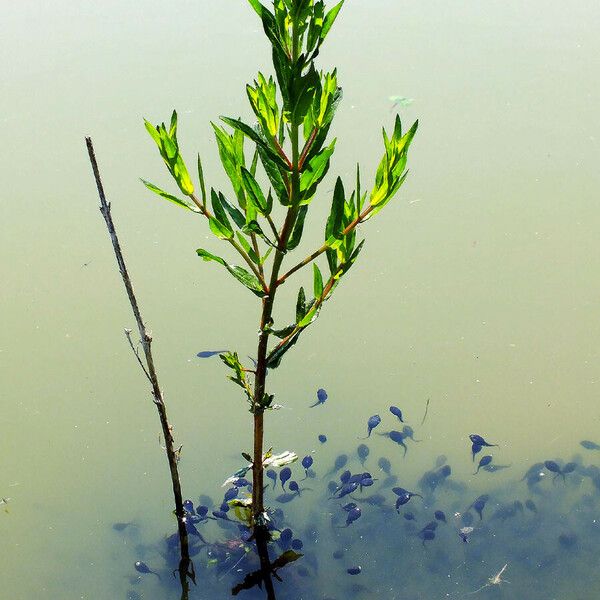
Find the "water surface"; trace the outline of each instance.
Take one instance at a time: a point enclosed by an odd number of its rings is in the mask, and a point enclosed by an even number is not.
[[[158,442],[158,424],[145,381],[136,367],[121,330],[133,324],[97,204],[82,136],[92,135],[120,234],[143,310],[156,338],[156,358],[178,442],[185,444],[181,466],[186,492],[216,494],[221,480],[239,465],[239,451],[249,448],[250,425],[243,401],[226,379],[218,359],[198,361],[196,351],[233,346],[243,355],[254,353],[259,308],[251,295],[240,292],[219,269],[196,258],[196,247],[218,248],[202,222],[151,196],[137,180],[141,176],[167,186],[167,175],[142,125],[141,116],[160,122],[176,107],[180,115],[180,140],[189,162],[200,150],[210,184],[227,190],[208,123],[223,114],[248,116],[243,87],[259,69],[269,70],[269,53],[252,10],[242,2],[105,2],[100,5],[62,0],[51,3],[27,1],[5,5],[0,30],[1,79],[0,236],[0,370],[5,398],[0,419],[0,496],[9,497],[8,513],[0,512],[3,558],[0,572],[5,596],[12,598],[125,598],[138,543],[154,543],[173,528],[166,464]],[[402,466],[402,477],[412,483],[443,451],[459,477],[470,480],[467,434],[479,431],[502,446],[502,460],[514,465],[514,473],[495,474],[495,482],[514,480],[531,464],[549,457],[571,457],[582,438],[596,439],[600,415],[597,401],[600,278],[598,132],[600,10],[597,3],[519,2],[400,3],[380,0],[348,2],[319,60],[325,69],[337,64],[345,96],[334,128],[339,141],[333,168],[349,182],[356,160],[371,174],[381,154],[380,126],[392,124],[390,95],[414,98],[400,113],[407,124],[418,116],[421,126],[410,159],[411,175],[399,198],[364,229],[368,241],[359,263],[270,384],[285,409],[269,417],[268,445],[304,454],[317,447],[316,433],[327,432],[330,442],[318,451],[326,464],[355,440],[368,416],[397,403],[418,423],[427,398],[431,398],[429,418],[419,434],[427,440]],[[303,249],[319,244],[329,197],[315,199],[310,223],[317,228]],[[563,600],[591,597],[563,571],[553,580]],[[111,523],[132,520],[139,524],[139,541],[116,536]],[[318,414],[307,409],[318,387],[326,387],[331,398]],[[291,314],[298,279],[282,295],[281,319]]]

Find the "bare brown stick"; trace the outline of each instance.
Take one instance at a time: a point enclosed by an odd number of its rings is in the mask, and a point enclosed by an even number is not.
[[[127,269],[111,215],[111,206],[106,200],[92,141],[90,137],[85,137],[90,161],[95,179],[100,200],[100,211],[104,218],[112,243],[117,262],[127,294],[138,328],[146,364],[144,365],[131,340],[129,329],[125,331],[130,345],[152,388],[152,396],[159,415],[170,472],[175,505],[175,513],[177,518],[181,555],[179,570],[183,593],[182,599],[187,598],[187,576],[195,582],[195,576],[193,566],[190,562],[188,540],[178,466],[178,452],[175,447],[172,431],[168,419],[163,394],[160,387],[155,367],[151,348],[152,338],[145,326]]]

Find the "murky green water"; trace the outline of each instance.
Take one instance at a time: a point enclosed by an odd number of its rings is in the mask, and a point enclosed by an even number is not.
[[[146,319],[154,330],[156,359],[178,441],[184,444],[181,466],[186,495],[217,494],[222,479],[238,466],[239,451],[249,447],[250,423],[243,402],[225,379],[220,362],[195,359],[198,350],[235,346],[243,356],[255,352],[258,304],[193,252],[198,247],[218,248],[201,222],[150,196],[137,180],[141,175],[166,186],[167,178],[140,119],[163,120],[175,106],[180,114],[180,140],[189,161],[200,150],[210,185],[226,187],[208,123],[220,114],[247,115],[242,86],[260,69],[268,69],[269,55],[254,14],[241,0],[221,2],[37,2],[5,3],[0,28],[1,83],[0,208],[0,372],[3,402],[0,417],[0,496],[11,499],[0,514],[2,596],[12,600],[125,598],[137,545],[159,541],[173,526],[166,464],[158,442],[158,423],[146,386],[121,333],[133,324],[100,215],[82,136],[92,134],[115,218]],[[502,461],[514,469],[487,476],[487,482],[515,481],[533,462],[571,456],[583,437],[600,441],[598,392],[600,333],[599,149],[600,9],[596,2],[404,2],[356,0],[347,4],[320,58],[323,67],[337,65],[345,95],[335,126],[339,144],[333,169],[349,178],[358,159],[365,174],[373,171],[381,151],[380,126],[392,122],[390,95],[415,99],[400,112],[407,123],[418,116],[422,124],[411,155],[411,174],[401,196],[365,228],[367,244],[357,267],[270,383],[284,409],[268,419],[268,445],[304,454],[316,448],[325,466],[342,450],[352,450],[368,416],[397,403],[417,425],[430,398],[429,418],[418,434],[428,442],[414,447],[401,466],[402,481],[413,482],[444,452],[456,474],[479,494],[487,483],[472,478],[467,435],[477,430],[501,445]],[[580,554],[581,573],[555,568],[553,580],[562,600],[595,598],[600,585],[591,554]],[[507,586],[480,593],[515,599],[518,590],[536,589],[536,580],[515,565]],[[137,522],[139,538],[115,534],[112,522]],[[318,386],[328,389],[328,405],[308,411]],[[329,206],[315,201],[310,223],[321,223]],[[388,440],[377,438],[371,452],[392,454]],[[440,596],[412,581],[415,598]],[[376,597],[401,598],[393,581]],[[164,595],[145,580],[144,598]],[[317,449],[316,433],[328,433],[328,445]],[[281,295],[290,313],[294,288]],[[460,592],[485,584],[480,575]],[[322,236],[319,230],[305,243],[308,249]]]

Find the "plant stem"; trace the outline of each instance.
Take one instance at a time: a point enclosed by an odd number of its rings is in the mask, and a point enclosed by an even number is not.
[[[175,513],[177,520],[181,554],[181,560],[179,566],[180,576],[182,583],[182,599],[187,598],[187,576],[195,582],[195,575],[189,554],[188,539],[178,466],[178,452],[175,448],[171,427],[169,423],[165,404],[154,363],[151,346],[152,338],[145,326],[126,266],[112,218],[110,204],[107,203],[91,138],[86,136],[86,144],[100,199],[100,210],[103,216],[110,235],[117,262],[137,325],[146,361],[145,368],[137,352],[135,354],[143,370],[151,385],[154,403],[157,409],[162,429],[168,461],[175,505]],[[131,343],[128,330],[126,334]]]
[[[259,264],[257,265],[260,276],[260,280],[263,286],[263,288],[266,292],[266,286],[264,280],[264,275],[263,266],[261,260],[261,255],[257,239],[256,234],[252,233],[251,236],[252,247],[256,256],[259,260]]]
[[[267,369],[266,362],[268,341],[273,308],[277,287],[277,280],[284,254],[284,250],[292,228],[289,224],[298,212],[290,209],[287,214],[285,222],[280,235],[280,244],[276,251],[273,263],[268,295],[264,298],[260,326],[260,333],[257,354],[257,361],[253,401],[254,422],[253,437],[253,469],[252,516],[253,530],[267,593],[268,600],[275,600],[268,549],[268,533],[263,516],[265,511],[264,504],[264,477],[263,454],[264,428],[264,410],[261,405],[265,391],[266,373]]]
[[[297,202],[300,190],[299,157],[299,126],[292,125],[290,135],[292,150],[290,207],[287,212],[285,220],[278,238],[278,246],[274,256],[267,296],[263,300],[257,356],[253,409],[254,414],[253,445],[253,481],[252,516],[255,538],[265,584],[268,600],[275,600],[268,549],[268,534],[263,516],[265,511],[264,502],[264,476],[263,453],[264,431],[264,409],[262,405],[265,389],[267,365],[266,360],[273,308],[278,285],[278,278],[289,238],[298,214]],[[299,60],[299,41],[297,25],[295,20],[292,24],[292,60],[294,64]]]
[[[278,244],[279,246],[280,241],[279,234],[272,219],[270,215],[266,215],[268,216],[266,217],[272,232],[275,238],[276,244]]]

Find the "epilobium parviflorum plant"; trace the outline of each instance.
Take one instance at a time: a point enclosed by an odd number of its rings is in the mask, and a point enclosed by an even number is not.
[[[307,328],[315,322],[321,310],[359,256],[364,243],[357,235],[359,226],[378,214],[399,190],[407,175],[406,167],[409,148],[417,129],[417,121],[405,133],[397,115],[391,136],[383,131],[384,151],[371,188],[364,190],[358,166],[355,181],[345,183],[338,177],[329,200],[318,188],[329,170],[337,141],[327,136],[343,93],[338,83],[336,70],[320,70],[315,62],[343,4],[343,0],[328,10],[321,0],[275,0],[268,8],[256,0],[247,0],[259,16],[272,49],[274,76],[260,73],[245,90],[257,122],[247,123],[237,118],[221,117],[221,124],[212,123],[222,165],[231,182],[233,193],[206,188],[200,156],[197,161],[199,187],[195,186],[177,141],[177,113],[173,112],[169,126],[145,124],[181,194],[174,195],[144,180],[150,190],[183,208],[203,216],[215,238],[233,246],[244,266],[234,265],[219,256],[216,249],[197,249],[198,257],[221,264],[228,273],[258,298],[262,308],[255,364],[244,365],[236,352],[224,352],[219,356],[232,373],[229,378],[240,387],[255,421],[253,455],[245,454],[252,477],[252,497],[238,503],[238,513],[243,515],[252,529],[261,561],[268,560],[263,476],[265,464],[282,466],[297,457],[291,452],[277,457],[263,448],[265,413],[277,407],[266,385],[267,370],[278,368],[287,351],[294,346]],[[312,291],[299,287],[293,323],[275,323],[272,316],[279,287],[291,283],[295,274],[306,267],[312,269]],[[330,202],[330,213],[324,225],[323,244],[305,257],[297,257],[295,252],[302,238],[305,220],[312,202]]]

